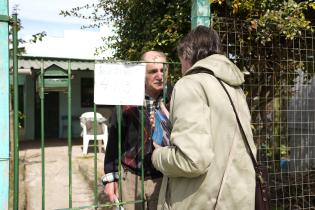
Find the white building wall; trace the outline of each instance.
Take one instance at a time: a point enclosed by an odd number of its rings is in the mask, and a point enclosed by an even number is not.
[[[86,112],[93,111],[93,107],[89,108],[82,108],[81,105],[81,78],[93,78],[94,71],[75,71],[73,72],[75,79],[71,80],[72,86],[72,136],[75,138],[80,137],[81,130],[79,117],[80,117],[82,113]],[[67,93],[60,93],[59,97],[60,101],[59,106],[59,117],[60,121],[59,134],[60,138],[67,138],[67,129],[65,125],[67,125],[68,107],[68,97]],[[66,120],[62,120],[65,119],[66,117]]]

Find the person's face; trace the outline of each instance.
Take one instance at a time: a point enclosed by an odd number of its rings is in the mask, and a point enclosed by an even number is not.
[[[188,60],[183,57],[185,56],[181,56],[179,57],[181,65],[181,71],[183,75],[190,67],[191,69],[191,65],[192,66]]]
[[[147,63],[146,66],[146,92],[152,97],[156,97],[160,94],[163,89],[163,85],[164,75],[164,73],[166,78],[167,74],[167,65],[164,64],[164,69],[163,67],[163,63]],[[155,59],[154,62],[166,62],[166,61],[163,57],[159,57]]]

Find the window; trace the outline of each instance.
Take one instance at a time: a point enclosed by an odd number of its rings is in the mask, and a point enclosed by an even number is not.
[[[94,102],[93,98],[94,94],[94,79],[92,78],[81,78],[81,106],[82,108],[87,107],[93,107]]]

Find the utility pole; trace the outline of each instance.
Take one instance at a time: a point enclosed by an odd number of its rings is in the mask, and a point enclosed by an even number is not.
[[[8,4],[8,0],[0,0],[0,76],[1,80],[0,85],[0,131],[0,184],[0,209],[7,210],[9,209],[9,162],[10,158],[9,153],[9,50],[8,37],[9,27]]]
[[[208,0],[192,0],[191,17],[191,27],[192,29],[199,25],[201,25],[209,27],[211,22],[210,15],[210,1]]]

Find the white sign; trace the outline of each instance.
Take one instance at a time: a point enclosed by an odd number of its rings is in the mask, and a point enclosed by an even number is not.
[[[145,64],[116,64],[104,63],[102,64],[95,64],[94,82],[94,103],[100,105],[143,105],[145,89]]]

